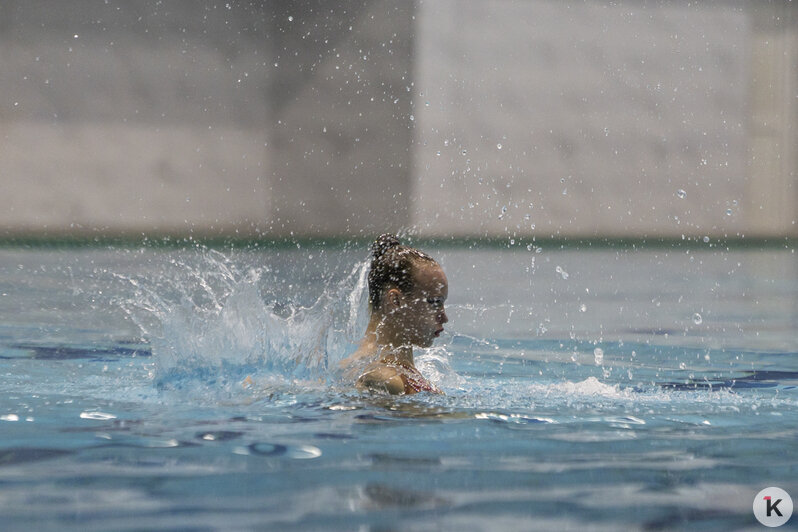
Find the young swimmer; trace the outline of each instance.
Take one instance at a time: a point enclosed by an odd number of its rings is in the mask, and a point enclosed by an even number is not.
[[[372,360],[364,369],[355,382],[358,389],[394,394],[412,394],[423,391],[438,393],[443,393],[424,378],[414,364],[413,347],[429,347],[443,331],[443,324],[449,322],[443,306],[448,294],[448,283],[444,272],[436,261],[421,251],[404,245],[393,235],[383,234],[372,245],[372,262],[368,278],[370,319],[364,336],[357,351],[341,364],[356,368],[359,361]]]

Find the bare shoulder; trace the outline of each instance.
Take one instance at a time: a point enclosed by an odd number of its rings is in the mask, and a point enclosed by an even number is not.
[[[374,363],[369,365],[357,380],[356,385],[360,389],[374,391],[386,392],[392,394],[403,394],[405,391],[405,385],[400,373],[397,369],[382,363]]]

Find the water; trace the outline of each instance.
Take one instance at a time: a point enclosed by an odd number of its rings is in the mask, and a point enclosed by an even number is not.
[[[733,529],[758,527],[751,510],[754,494],[774,484],[797,496],[798,372],[798,269],[793,251],[653,250],[574,251],[518,246],[514,249],[428,249],[446,269],[450,283],[447,331],[433,349],[417,352],[418,365],[447,395],[381,399],[357,394],[336,376],[337,361],[350,353],[365,325],[364,249],[279,249],[222,253],[204,250],[1,250],[0,257],[0,506],[4,530],[264,530]]]

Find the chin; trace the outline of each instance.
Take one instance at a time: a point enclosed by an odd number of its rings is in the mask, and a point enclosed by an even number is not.
[[[430,338],[419,342],[418,343],[417,345],[422,348],[427,348],[431,347],[434,343],[434,338]]]

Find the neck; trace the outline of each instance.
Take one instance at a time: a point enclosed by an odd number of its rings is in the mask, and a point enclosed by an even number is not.
[[[386,363],[404,365],[414,367],[413,348],[404,341],[398,331],[389,325],[383,317],[373,313],[365,334],[364,341],[374,344],[379,355],[379,361]]]

